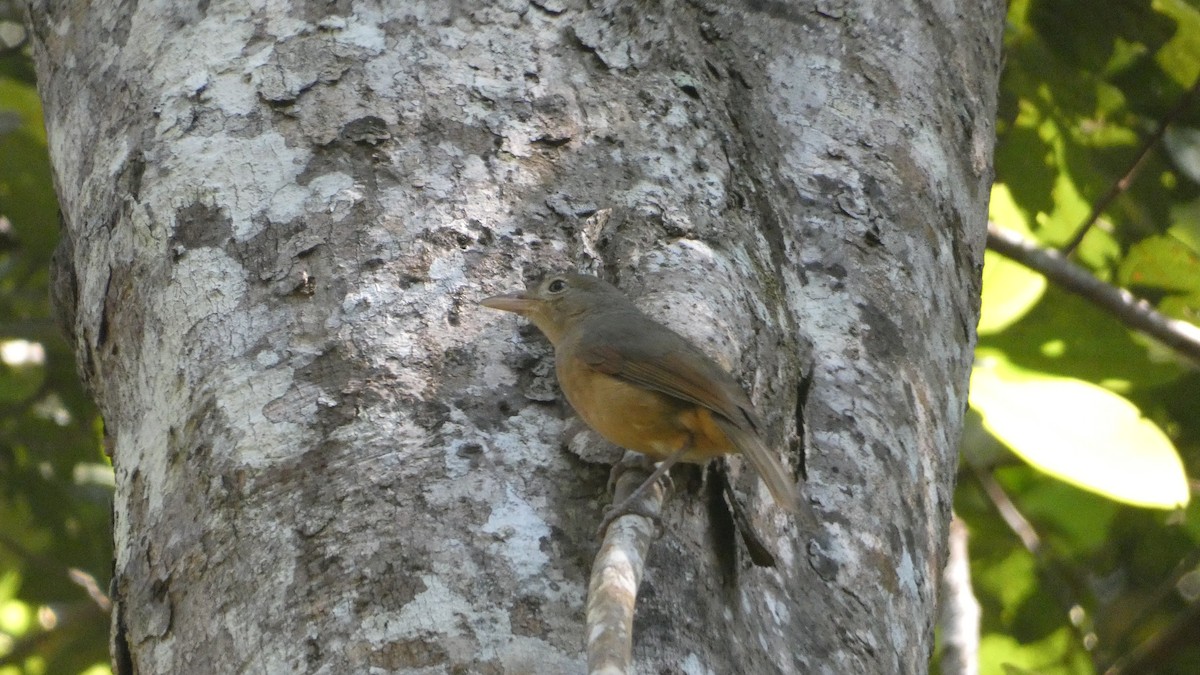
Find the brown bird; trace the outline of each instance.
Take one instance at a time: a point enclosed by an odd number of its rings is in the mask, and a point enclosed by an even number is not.
[[[546,335],[555,348],[556,375],[569,403],[586,423],[610,442],[661,463],[650,478],[609,514],[618,515],[677,461],[702,464],[717,456],[741,451],[763,480],[779,506],[792,513],[801,511],[796,482],[759,435],[761,425],[745,392],[715,361],[683,337],[644,314],[615,287],[594,276],[566,273],[548,275],[524,291],[485,298],[480,305],[526,316]]]

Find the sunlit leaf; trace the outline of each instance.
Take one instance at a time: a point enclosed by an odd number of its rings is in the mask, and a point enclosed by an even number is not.
[[[985,427],[1033,466],[1064,481],[1126,503],[1153,508],[1173,509],[1187,504],[1189,495],[1186,476],[1175,448],[1165,434],[1126,399],[1110,391],[1081,380],[1020,371],[997,357],[985,357],[978,362],[971,378],[970,404],[983,415]]]
[[[1131,247],[1119,267],[1118,284],[1125,286],[1144,286],[1175,293],[1190,293],[1200,291],[1200,257],[1182,242],[1170,236],[1155,236],[1144,239]]]
[[[1060,121],[1054,120],[1045,120],[1039,128],[1039,134],[1053,149],[1055,157],[1054,163],[1060,170],[1055,177],[1051,191],[1053,206],[1051,211],[1038,213],[1035,218],[1039,226],[1038,236],[1049,245],[1060,245],[1068,240],[1090,213],[1091,205],[1082,195],[1074,177],[1064,170],[1067,163],[1066,153],[1067,143]]]
[[[1017,548],[1011,550],[1008,555],[989,564],[986,568],[978,571],[973,581],[980,591],[997,601],[1001,621],[1009,622],[1024,602],[1037,591],[1037,572],[1035,559],[1025,549]]]
[[[1124,381],[1127,387],[1154,387],[1176,380],[1190,372],[1174,361],[1150,362],[1147,358],[1147,347],[1139,342],[1136,335],[1104,311],[1077,296],[1050,285],[1041,301],[1020,321],[998,334],[980,336],[979,346],[1004,353],[1007,361],[1028,370],[1041,370],[1095,382]]]
[[[1082,649],[1073,644],[1073,634],[1069,628],[1064,627],[1044,639],[1031,643],[1022,643],[1011,637],[994,633],[982,636],[980,644],[980,675],[986,675],[1077,675],[1094,672],[1087,656]]]
[[[1171,296],[1163,299],[1158,306],[1159,311],[1167,317],[1184,321],[1200,326],[1200,293],[1193,293],[1188,295]]]
[[[1200,199],[1196,199],[1189,202],[1173,206],[1170,210],[1172,224],[1168,231],[1170,235],[1189,247],[1195,253],[1200,254]]]
[[[0,631],[12,635],[21,635],[30,629],[33,619],[33,608],[27,604],[15,599],[0,602]]]
[[[993,334],[1003,330],[1026,314],[1040,299],[1046,288],[1046,278],[1019,264],[989,251],[985,255],[981,309],[978,332],[982,334]],[[997,182],[993,187],[989,210],[989,219],[1000,227],[1020,233],[1028,237],[1032,236],[1025,215],[1015,204],[1011,193],[1006,185]]]
[[[1156,60],[1165,72],[1170,75],[1179,87],[1184,88],[1189,87],[1200,74],[1200,9],[1186,0],[1156,0],[1155,5],[1159,11],[1175,20],[1179,26],[1173,36],[1156,54]]]
[[[42,120],[42,114],[41,103],[35,88],[29,84],[4,77],[0,77],[0,111],[9,112],[18,116],[22,130],[42,146],[46,145],[45,129]]]

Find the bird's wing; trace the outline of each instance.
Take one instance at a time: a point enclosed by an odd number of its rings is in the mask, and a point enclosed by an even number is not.
[[[753,420],[748,414],[749,401],[735,400],[729,389],[734,389],[738,395],[744,396],[739,387],[722,371],[713,372],[717,366],[705,368],[706,363],[698,366],[695,358],[689,358],[687,352],[673,351],[649,355],[615,345],[588,345],[577,355],[588,365],[597,371],[626,380],[638,386],[658,391],[712,410],[735,424],[742,425]]]
[[[626,380],[638,386],[658,391],[709,409],[719,414],[713,418],[724,433],[753,466],[781,508],[797,513],[801,507],[795,480],[772,451],[763,443],[756,430],[757,425],[749,401],[737,383],[705,355],[699,353],[689,344],[679,338],[659,340],[660,347],[664,342],[671,348],[648,353],[635,347],[624,347],[619,343],[585,345],[577,354],[586,364],[600,372]]]

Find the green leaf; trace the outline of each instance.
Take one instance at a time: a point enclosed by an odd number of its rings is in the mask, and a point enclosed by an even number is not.
[[[1158,306],[1160,313],[1171,318],[1189,322],[1196,325],[1200,325],[1200,292],[1187,295],[1170,296],[1163,299]]]
[[[37,93],[33,86],[0,78],[0,159],[0,214],[9,219],[20,243],[28,255],[21,259],[30,269],[43,268],[48,262],[57,238],[58,227],[57,204],[54,193],[45,135]]]
[[[1035,673],[1039,675],[1073,675],[1093,672],[1085,652],[1074,644],[1074,636],[1069,628],[1064,627],[1044,639],[1031,643],[1022,643],[1009,636],[993,633],[982,636],[980,644],[980,675],[1025,675]]]
[[[1123,393],[1133,388],[1158,386],[1176,380],[1187,373],[1176,361],[1156,362],[1147,358],[1147,347],[1136,339],[1135,335],[1102,309],[1051,284],[1041,301],[1021,320],[1002,333],[980,336],[979,347],[1002,352],[1008,362],[1027,370],[1036,370],[1083,379]]]
[[[1165,72],[1182,88],[1188,88],[1200,74],[1200,10],[1185,0],[1156,0],[1155,6],[1161,13],[1174,19],[1178,27],[1171,39],[1158,51],[1155,58]]]
[[[978,332],[985,335],[1000,332],[1023,317],[1041,299],[1046,287],[1046,277],[988,250],[985,254],[981,308]],[[998,183],[993,186],[989,212],[990,220],[1000,226],[1020,233],[1026,236],[1031,236],[1027,220],[1022,211],[1016,206],[1011,193],[1006,185]]]
[[[1109,65],[1117,45],[1121,41],[1147,44],[1152,50],[1169,41],[1175,27],[1173,21],[1154,11],[1152,2],[1145,0],[1129,0],[1122,2],[1097,4],[1075,0],[1041,0],[1032,4],[1028,16],[1030,25],[1042,36],[1048,46],[1065,64],[1093,71],[1102,71]]]
[[[1172,318],[1193,322],[1200,320],[1200,255],[1187,243],[1173,236],[1176,231],[1187,233],[1183,228],[1172,227],[1171,234],[1146,238],[1131,247],[1118,269],[1118,279],[1119,283],[1150,299],[1162,298],[1156,303],[1159,311]]]
[[[5,405],[17,404],[36,394],[41,387],[45,378],[45,371],[40,363],[21,362],[9,363],[7,359],[11,356],[7,347],[15,344],[19,346],[23,341],[0,341],[0,404]]]
[[[9,112],[18,118],[16,126],[24,131],[39,145],[44,148],[47,143],[40,100],[33,84],[19,82],[5,77],[0,77],[0,111]]]
[[[1047,543],[1060,543],[1070,550],[1090,553],[1100,550],[1109,540],[1111,523],[1122,507],[1117,503],[1091,491],[1082,490],[1075,486],[1037,473],[1038,480],[1033,480],[1024,485],[1017,497],[1023,514],[1038,525],[1039,533]],[[1029,467],[1014,465],[996,470],[997,478],[1004,483],[1009,473],[1019,469],[1028,472]],[[1085,519],[1078,516],[1082,513],[1088,513]]]
[[[1200,199],[1195,199],[1188,202],[1172,206],[1170,210],[1170,216],[1172,224],[1168,230],[1169,234],[1190,248],[1194,252],[1200,255]]]
[[[975,570],[973,580],[981,597],[986,597],[995,603],[994,608],[998,614],[998,618],[1008,624],[1024,602],[1038,591],[1036,562],[1031,554],[1020,548],[1012,548],[1006,557],[993,561],[985,567],[980,567]],[[978,557],[973,553],[973,561],[979,562]]]
[[[1155,236],[1144,239],[1131,247],[1118,269],[1118,284],[1128,287],[1148,287],[1171,293],[1186,293],[1200,292],[1200,259],[1187,245],[1170,236]]]
[[[971,380],[970,404],[983,416],[985,427],[1027,462],[1047,474],[1118,501],[1150,508],[1174,509],[1186,505],[1190,496],[1182,463],[1171,441],[1153,422],[1142,417],[1138,409],[1126,399],[1106,389],[1081,380],[1021,371],[997,357],[984,355],[974,369]]]

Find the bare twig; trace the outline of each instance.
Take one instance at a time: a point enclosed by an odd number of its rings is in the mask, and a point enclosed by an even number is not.
[[[1061,250],[1063,255],[1070,256],[1082,241],[1086,234],[1115,198],[1128,189],[1141,169],[1151,150],[1161,141],[1168,127],[1187,111],[1200,88],[1200,77],[1198,76],[1191,88],[1181,95],[1175,106],[1160,121],[1155,131],[1144,143],[1130,167],[1122,177],[1112,184],[1108,190],[1094,205],[1089,215],[1076,231],[1072,238]]]
[[[26,548],[14,539],[6,535],[0,534],[0,547],[7,549],[9,553],[22,559],[26,564],[35,569],[41,574],[47,574],[66,577],[72,582],[81,587],[100,610],[107,613],[111,610],[111,601],[101,589],[93,576],[79,568],[68,567],[51,557],[35,553]]]
[[[1041,539],[1030,522],[1024,516],[988,469],[973,465],[969,465],[984,492],[1005,521],[1022,542],[1025,548],[1033,555],[1046,582],[1046,587],[1062,609],[1063,613],[1071,618],[1070,624],[1084,650],[1094,659],[1094,649],[1097,639],[1090,620],[1082,610],[1082,604],[1075,599],[1076,589],[1080,587],[1078,580],[1072,584],[1071,574],[1047,554]]]
[[[1020,539],[1024,547],[1032,554],[1039,555],[1041,550],[1041,539],[1031,524],[1018,509],[989,470],[972,465],[971,467],[980,485],[988,498],[1009,527]]]
[[[1123,323],[1159,341],[1200,365],[1200,328],[1190,323],[1166,317],[1141,299],[1126,290],[1115,287],[1102,281],[1083,268],[1066,259],[1064,255],[1056,251],[1044,249],[1016,234],[989,222],[987,243],[989,248],[1042,274],[1066,290],[1076,294],[1106,310]]]
[[[949,540],[949,557],[941,579],[942,594],[939,622],[944,647],[939,670],[945,675],[976,675],[979,671],[979,655],[981,608],[971,586],[968,549],[968,533],[965,523],[954,514],[950,523]]]
[[[104,612],[110,612],[112,607],[112,602],[105,592],[101,590],[94,576],[79,568],[72,567],[67,570],[67,574],[70,580],[84,590],[92,601]]]
[[[586,614],[587,634],[588,671],[590,675],[624,675],[632,671],[632,623],[638,589],[644,572],[646,554],[656,535],[657,526],[654,519],[659,516],[665,496],[665,489],[660,481],[645,492],[633,507],[636,512],[619,517],[610,524],[594,561],[590,579]],[[613,504],[620,504],[648,477],[648,473],[630,468],[618,479],[613,500]]]

